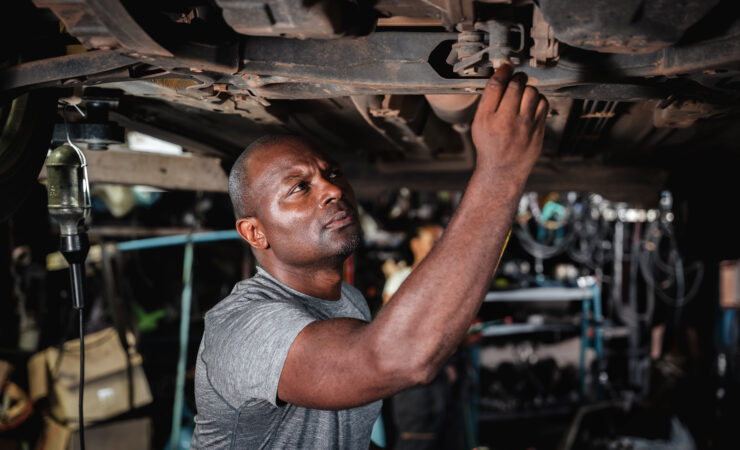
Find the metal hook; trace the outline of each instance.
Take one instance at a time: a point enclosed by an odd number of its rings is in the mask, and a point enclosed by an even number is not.
[[[64,123],[66,139],[69,146],[75,150],[81,162],[81,167],[83,175],[83,181],[82,185],[83,191],[83,196],[85,215],[89,216],[91,208],[91,196],[90,192],[86,158],[84,154],[80,148],[72,142],[69,133],[68,124],[66,116],[66,110],[67,106],[72,106],[84,117],[86,117],[77,105],[66,103],[68,102],[62,102],[62,116]]]

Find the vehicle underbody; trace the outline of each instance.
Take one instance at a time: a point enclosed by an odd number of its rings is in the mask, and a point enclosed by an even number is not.
[[[28,29],[8,37],[0,75],[3,104],[22,94],[52,91],[63,105],[73,138],[94,150],[122,140],[120,126],[179,143],[188,151],[220,157],[226,165],[254,138],[267,133],[300,133],[342,162],[361,194],[371,195],[380,188],[462,189],[475,163],[469,128],[478,95],[494,67],[510,59],[548,99],[551,106],[543,154],[530,180],[530,190],[596,190],[617,201],[655,202],[679,159],[699,158],[707,148],[736,156],[740,55],[740,22],[729,1],[685,1],[679,5],[661,1],[626,2],[545,0],[533,1],[406,1],[348,2],[321,0],[316,2],[224,0],[196,1],[36,0],[5,16],[12,22],[23,16]],[[89,112],[83,118],[70,104]]]

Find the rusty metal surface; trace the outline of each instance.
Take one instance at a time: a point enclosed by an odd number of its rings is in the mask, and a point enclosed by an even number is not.
[[[352,39],[292,39],[250,36],[240,37],[240,42],[187,42],[186,36],[181,36],[170,43],[174,56],[162,56],[155,43],[122,7],[120,0],[87,0],[75,3],[70,0],[36,0],[37,4],[51,7],[68,25],[71,33],[90,45],[94,43],[91,36],[114,36],[122,52],[128,53],[149,72],[158,70],[176,77],[188,77],[200,84],[184,89],[172,90],[176,93],[166,99],[186,103],[195,100],[213,105],[212,110],[239,113],[245,109],[251,113],[250,104],[267,105],[269,99],[311,99],[363,95],[476,93],[482,89],[489,69],[481,72],[473,65],[465,75],[480,75],[476,77],[459,77],[445,59],[460,37],[458,33],[409,31],[378,31],[369,36]],[[536,67],[529,67],[529,60],[523,59],[517,69],[528,74],[533,85],[549,96],[628,101],[665,98],[676,87],[666,79],[678,76],[704,84],[712,84],[711,76],[701,72],[724,70],[735,70],[740,64],[740,27],[729,27],[724,34],[711,40],[667,48],[653,53],[634,55],[597,53],[571,48],[557,60],[551,31],[534,13],[534,46],[530,47]],[[424,8],[430,7],[439,12],[430,16],[466,21],[466,2],[449,1],[427,2],[416,14],[425,15]],[[221,0],[235,10],[246,5],[262,5],[267,3]],[[85,79],[75,80],[63,76],[69,85],[92,83]],[[218,107],[226,95],[235,106]],[[24,79],[20,86],[34,86],[33,76]],[[491,27],[484,27],[480,30],[491,39]],[[492,56],[488,56],[475,64],[490,64]],[[223,89],[214,89],[214,85],[225,85]],[[397,7],[403,9],[404,2],[398,2]]]
[[[110,49],[120,47],[120,43],[117,40],[107,29],[105,25],[85,2],[70,0],[34,0],[34,4],[40,8],[48,8],[58,17],[68,32],[77,38],[86,48],[95,49]]]
[[[210,86],[203,87],[195,81],[185,78],[174,78],[169,78],[135,81],[107,83],[104,87],[119,89],[134,97],[156,98],[191,107],[213,112],[237,115],[265,125],[283,125],[283,120],[269,113],[264,105],[244,94],[230,95],[227,86],[216,83]]]
[[[463,0],[427,0],[423,1],[405,0],[378,0],[374,6],[381,14],[389,16],[397,16],[430,18],[442,24],[446,29],[451,30],[458,24],[472,24],[475,16],[473,1]],[[512,3],[508,0],[494,0],[487,3]]]
[[[256,136],[272,132],[291,132],[307,136],[339,156],[362,161],[362,168],[346,171],[370,189],[394,185],[464,186],[465,174],[473,162],[468,130],[440,121],[420,94],[474,96],[483,89],[492,60],[517,57],[517,69],[529,74],[529,82],[550,98],[553,109],[548,121],[544,157],[554,164],[536,169],[533,188],[551,185],[564,189],[609,189],[609,185],[623,183],[617,191],[645,192],[662,183],[660,176],[641,182],[635,174],[652,177],[652,172],[600,172],[559,165],[563,161],[590,161],[594,168],[628,154],[625,149],[697,144],[690,132],[701,128],[706,143],[715,136],[705,124],[717,118],[731,123],[736,110],[724,110],[721,105],[738,103],[740,96],[740,24],[727,20],[725,26],[649,53],[671,42],[717,0],[698,6],[691,0],[686,12],[663,0],[646,0],[634,15],[635,0],[608,6],[633,13],[626,27],[620,14],[613,17],[614,23],[599,27],[604,12],[579,7],[584,0],[569,4],[559,13],[593,20],[566,27],[591,50],[627,50],[631,53],[600,53],[557,43],[558,24],[567,23],[539,13],[530,1],[478,2],[475,10],[471,0],[382,0],[372,3],[381,16],[407,16],[401,20],[383,20],[381,29],[360,38],[337,38],[350,32],[352,20],[335,22],[330,11],[341,1],[321,0],[310,5],[292,0],[221,0],[191,3],[114,0],[33,0],[49,8],[65,23],[67,32],[90,48],[111,48],[15,66],[0,72],[0,88],[4,93],[44,86],[90,86],[100,84],[120,90],[121,105],[112,117],[123,126],[182,143],[191,150],[230,159]],[[461,60],[445,61],[462,36],[453,30],[480,32],[480,45],[481,58],[457,73],[453,69]],[[647,100],[650,106],[627,123],[619,118]],[[286,39],[279,34],[308,38],[307,32],[334,39]],[[669,97],[677,100],[656,111],[655,105]],[[563,0],[539,0],[543,10]],[[510,36],[512,23],[527,31]],[[633,164],[645,155],[619,160],[624,164]],[[297,6],[280,17],[277,7]],[[655,9],[672,10],[655,20]],[[576,178],[556,186],[565,177]],[[669,30],[659,25],[670,21]],[[700,97],[706,105],[694,103]]]
[[[228,85],[222,91],[234,96],[244,96],[264,105],[264,99],[326,98],[355,95],[411,94],[438,94],[480,91],[490,70],[484,67],[511,55],[502,51],[518,45],[504,42],[513,22],[506,22],[507,11],[493,20],[475,20],[472,2],[465,0],[444,0],[379,2],[375,6],[380,13],[436,19],[449,28],[451,23],[461,25],[462,33],[403,31],[382,31],[358,39],[288,39],[277,37],[242,36],[240,42],[190,39],[186,32],[197,28],[176,28],[182,35],[168,37],[168,49],[163,48],[134,18],[119,0],[35,0],[37,5],[50,8],[66,25],[68,31],[88,46],[115,47],[154,69],[179,75],[189,75],[202,84],[197,89],[204,90],[217,83]],[[530,14],[534,44],[519,56],[531,54],[534,67],[527,67],[528,60],[523,59],[519,68],[530,76],[530,82],[547,94],[583,98],[607,98],[620,101],[666,97],[662,79],[636,82],[629,78],[670,77],[708,69],[715,70],[740,64],[740,29],[729,27],[724,35],[713,40],[673,47],[646,54],[602,54],[570,48],[556,64],[557,52],[553,32],[557,35],[558,26],[582,19],[582,24],[567,29],[594,39],[614,28],[634,38],[633,27],[658,34],[645,36],[646,42],[663,44],[662,35],[682,33],[718,1],[688,1],[686,8],[674,8],[663,0],[618,2],[580,0],[575,4],[561,4],[566,0],[543,0]],[[281,25],[290,26],[303,38],[312,30],[320,34],[331,28],[337,34],[341,24],[351,24],[354,16],[343,9],[346,2],[322,1],[298,5],[292,0],[219,0],[225,19],[233,28],[237,15],[246,27],[242,32],[265,33],[278,32]],[[460,36],[472,32],[481,34],[485,56],[460,69],[468,78],[458,76],[445,58],[459,45]],[[252,24],[268,24],[267,32],[251,29]],[[642,52],[655,47],[632,48],[628,42],[626,49]],[[149,31],[165,36],[171,28]],[[524,11],[523,5],[511,5],[512,10]],[[184,89],[181,94],[191,94],[195,89]],[[624,25],[625,15],[630,15],[631,22]],[[217,101],[199,93],[198,98]],[[316,18],[322,18],[324,26],[317,25]],[[603,20],[613,20],[613,24],[599,24]],[[456,68],[463,61],[452,62]]]
[[[350,34],[367,34],[372,30],[374,23],[374,16],[369,9],[362,8],[363,2],[351,2],[328,0],[322,0],[307,2],[300,0],[214,0],[222,8],[224,20],[239,34],[260,36],[274,36],[304,39],[308,38],[331,39]]]
[[[136,59],[108,50],[98,50],[82,53],[56,57],[23,63],[0,70],[0,92],[13,90],[21,87],[42,85],[52,82],[60,82],[67,80],[83,79],[89,75],[126,67],[136,63]]]
[[[529,64],[533,67],[545,67],[553,65],[559,59],[559,43],[555,37],[553,29],[545,20],[540,9],[534,6],[532,20],[531,37],[534,42],[530,50],[531,59]]]
[[[675,99],[672,101],[664,101],[657,105],[653,117],[653,123],[656,128],[687,128],[692,126],[697,120],[715,118],[727,115],[731,113],[737,113],[738,107],[718,105],[713,104],[703,101],[691,99]]]
[[[109,49],[123,48],[138,55],[174,56],[170,52],[153,40],[138,24],[131,16],[119,0],[33,0],[37,7],[50,8],[64,24],[71,34],[77,37],[86,48]]]
[[[265,98],[320,98],[350,95],[358,95],[479,92],[485,84],[486,78],[459,78],[446,75],[432,56],[435,48],[456,39],[457,35],[452,33],[401,32],[379,32],[364,38],[327,42],[316,40],[295,41],[273,38],[253,38],[245,41],[242,52],[244,64],[239,74],[253,93]],[[725,36],[709,41],[678,47],[670,47],[653,53],[640,55],[600,54],[572,49],[562,56],[556,67],[538,68],[521,65],[516,68],[529,75],[529,82],[547,94],[591,99],[634,100],[665,97],[666,89],[662,78],[636,83],[631,78],[671,77],[712,68],[734,70],[740,63],[740,30],[732,28]]]
[[[458,36],[454,33],[377,32],[370,36],[349,40],[324,41],[318,40],[290,40],[274,38],[253,38],[245,40],[242,55],[244,64],[239,73],[251,88],[264,93],[274,93],[276,97],[293,98],[297,93],[295,88],[286,97],[280,96],[280,84],[305,84],[307,97],[328,97],[340,95],[350,95],[353,90],[360,94],[392,93],[396,90],[408,90],[412,79],[417,91],[429,89],[459,86],[462,81],[473,87],[477,83],[466,80],[449,80],[440,76],[428,62],[430,53],[445,40],[455,40]],[[337,86],[330,89],[325,88],[329,83]]]
[[[575,47],[602,52],[632,54],[651,53],[664,48],[679,41],[685,32],[718,4],[720,0],[686,0],[679,4],[669,0],[624,0],[616,2],[611,0],[540,0],[539,5],[546,20],[553,29],[557,39]]]

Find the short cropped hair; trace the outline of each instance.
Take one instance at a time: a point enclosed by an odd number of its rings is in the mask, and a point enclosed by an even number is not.
[[[256,201],[253,194],[248,177],[248,167],[250,157],[256,152],[281,144],[292,141],[304,141],[301,137],[295,135],[279,134],[261,136],[251,143],[240,155],[236,160],[230,170],[228,188],[235,215],[237,219],[254,216],[256,213]]]

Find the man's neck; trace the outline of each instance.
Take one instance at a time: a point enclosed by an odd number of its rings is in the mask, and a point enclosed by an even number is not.
[[[303,267],[293,267],[271,261],[265,261],[262,265],[266,271],[280,282],[297,291],[310,296],[326,300],[333,301],[339,300],[341,296],[342,268],[341,264],[335,267],[313,267],[309,268]]]

